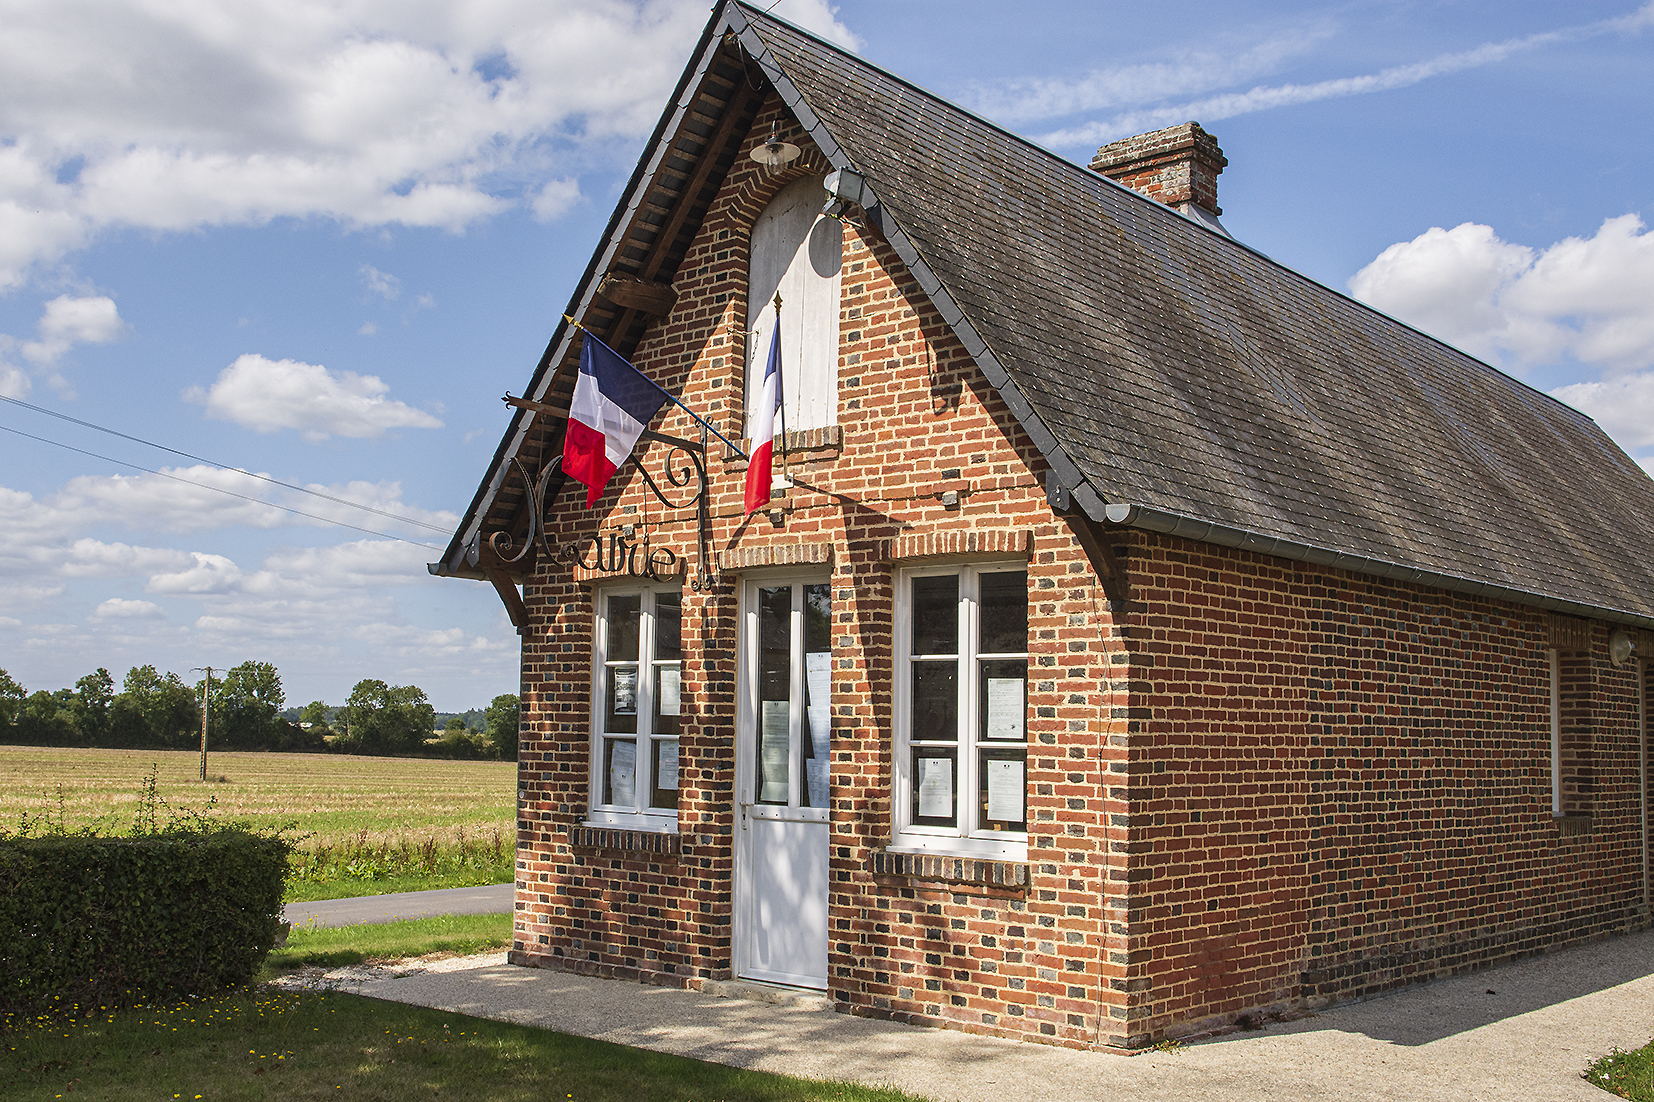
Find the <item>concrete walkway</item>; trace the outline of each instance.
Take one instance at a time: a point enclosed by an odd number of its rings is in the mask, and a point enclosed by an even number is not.
[[[368,896],[357,898],[287,904],[283,910],[283,918],[295,927],[334,927],[350,925],[382,923],[442,915],[504,913],[512,911],[514,885],[506,884]]]
[[[1578,1077],[1585,1066],[1614,1047],[1635,1048],[1654,1038],[1654,932],[1643,932],[1409,989],[1250,1032],[1130,1057],[1110,1052],[1080,1052],[858,1018],[826,1010],[822,999],[733,998],[510,966],[502,953],[381,969],[344,969],[285,981],[293,986],[320,982],[364,995],[520,1023],[736,1066],[816,1078],[839,1078],[898,1088],[944,1102],[1072,1102],[1076,1100],[1271,1100],[1572,1100],[1604,1102],[1609,1096]]]

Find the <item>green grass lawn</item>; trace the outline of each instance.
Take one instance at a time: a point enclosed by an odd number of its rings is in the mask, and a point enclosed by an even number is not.
[[[110,1012],[104,1011],[7,1021],[1,1037],[0,1096],[9,1099],[87,1099],[131,1102],[135,1099],[284,1100],[338,1099],[401,1102],[414,1098],[485,1102],[640,1102],[646,1100],[746,1102],[899,1102],[913,1097],[897,1092],[747,1071],[521,1026],[331,992],[288,992],[260,986],[214,997]]]
[[[1654,1040],[1647,1045],[1632,1051],[1616,1050],[1593,1064],[1583,1075],[1587,1081],[1612,1094],[1639,1102],[1654,1102]]]
[[[212,815],[272,829],[292,824],[302,838],[287,885],[289,902],[509,882],[513,877],[515,810],[515,763],[366,757],[342,755],[228,752],[209,754],[209,783],[199,781],[199,755],[193,752],[109,750],[0,746],[0,828],[16,830],[24,815],[72,830],[95,827],[107,833],[123,832],[131,823],[143,779],[155,769],[157,793],[170,809],[202,811],[213,805]]]
[[[273,950],[265,962],[266,977],[308,966],[335,967],[443,953],[468,955],[510,946],[514,916],[510,913],[497,914],[442,916],[395,922],[330,928],[295,927],[290,933],[287,945]]]

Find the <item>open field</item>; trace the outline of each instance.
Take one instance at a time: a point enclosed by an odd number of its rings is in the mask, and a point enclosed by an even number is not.
[[[302,837],[289,884],[288,901],[510,881],[514,854],[515,764],[496,762],[237,752],[209,753],[209,782],[199,781],[199,753],[0,746],[0,829],[17,830],[24,816],[73,831],[91,826],[108,833],[124,833],[131,824],[142,780],[155,768],[158,794],[172,811],[212,811],[213,816],[273,829],[293,825]]]

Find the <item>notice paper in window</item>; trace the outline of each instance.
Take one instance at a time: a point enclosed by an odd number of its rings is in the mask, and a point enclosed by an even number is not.
[[[635,806],[634,787],[636,768],[636,743],[615,741],[610,743],[609,776],[610,803],[622,806]]]
[[[676,716],[680,714],[681,685],[681,674],[679,669],[674,667],[661,667],[659,671],[658,714],[662,716]]]
[[[790,706],[787,700],[767,700],[761,702],[760,761],[761,789],[758,800],[768,803],[787,803],[789,797],[788,784],[789,732]]]
[[[658,749],[658,759],[656,787],[664,791],[673,791],[679,788],[678,768],[679,744],[677,740],[662,740],[657,743]]]
[[[1025,736],[1025,718],[1026,708],[1024,682],[1021,678],[987,678],[987,738],[993,739],[1022,741]]]
[[[919,757],[918,762],[919,803],[918,814],[921,818],[950,818],[954,815],[953,762],[951,758],[929,757]]]
[[[613,669],[613,715],[635,715],[637,707],[637,684],[638,672],[635,668]]]
[[[1024,763],[1019,760],[991,760],[986,761],[987,777],[987,819],[992,822],[1021,823],[1024,818]]]
[[[830,729],[830,696],[831,676],[829,652],[811,652],[806,654],[807,718],[809,732],[815,757],[824,760],[828,757]]]

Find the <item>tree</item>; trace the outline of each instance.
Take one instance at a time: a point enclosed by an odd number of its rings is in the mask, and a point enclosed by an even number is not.
[[[285,706],[285,695],[277,668],[271,663],[248,661],[228,670],[215,690],[213,718],[218,732],[216,742],[222,747],[240,749],[268,749],[282,744],[285,740],[287,723],[279,717]]]
[[[503,760],[513,761],[517,760],[520,718],[520,702],[517,694],[502,694],[494,698],[485,712],[486,732],[495,756]]]
[[[163,677],[153,665],[130,668],[123,682],[123,690],[114,700],[111,710],[111,743],[117,746],[148,747],[183,749],[198,745],[200,712],[194,692],[176,673],[168,673]]]
[[[342,712],[348,731],[347,747],[356,752],[372,754],[400,754],[417,752],[434,728],[434,711],[423,690],[413,685],[392,687],[377,679],[364,679],[355,686]]]
[[[30,695],[23,702],[14,726],[14,737],[18,742],[29,745],[58,746],[73,745],[81,740],[74,713],[75,695],[71,690],[63,689],[54,693],[41,690]]]
[[[324,735],[330,733],[328,718],[329,707],[323,702],[317,699],[305,706],[300,713],[300,724],[310,724],[312,730]]]
[[[10,727],[14,724],[26,698],[25,689],[5,670],[0,668],[0,734],[8,734]]]
[[[106,745],[110,729],[110,710],[114,696],[114,681],[108,670],[101,667],[77,680],[72,707],[75,723],[85,744],[95,746]]]

